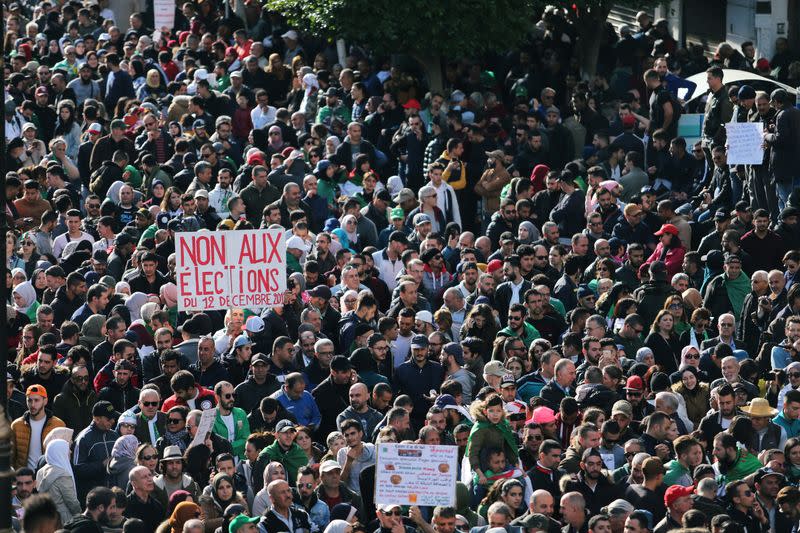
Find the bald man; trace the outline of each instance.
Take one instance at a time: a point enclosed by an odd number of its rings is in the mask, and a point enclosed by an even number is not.
[[[553,518],[553,516],[556,510],[554,506],[555,502],[553,497],[548,490],[538,489],[532,493],[529,504],[528,509],[525,514],[517,518],[511,522],[510,526],[518,526],[524,524],[527,517],[533,514],[542,514],[548,518],[548,527],[545,533],[561,533],[562,528],[562,524]]]
[[[352,385],[349,391],[349,406],[337,416],[336,421],[337,428],[341,429],[341,423],[348,419],[358,420],[361,424],[365,435],[371,435],[374,430],[383,418],[382,414],[369,406],[368,401],[370,392],[365,384],[361,383],[357,383]]]

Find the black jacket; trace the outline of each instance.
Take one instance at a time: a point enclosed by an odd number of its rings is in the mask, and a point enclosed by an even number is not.
[[[259,523],[259,530],[263,529],[268,533],[281,533],[287,531],[287,525],[276,514],[274,509],[270,509],[264,515]],[[310,520],[308,514],[300,507],[293,505],[290,510],[290,517],[292,524],[292,531],[311,531]]]
[[[796,159],[800,149],[800,111],[791,105],[789,105],[777,114],[775,132],[766,134],[765,141],[771,146],[770,169],[777,181],[782,182],[790,180],[798,175]]]
[[[115,410],[121,413],[137,404],[140,390],[132,386],[130,382],[124,387],[120,386],[116,380],[112,380],[100,392],[98,396],[98,400],[109,401],[113,405]]]
[[[329,376],[312,391],[312,395],[316,401],[321,414],[321,422],[317,433],[324,439],[332,431],[339,430],[336,426],[336,417],[349,406],[349,391],[351,384],[338,385],[334,383],[330,376]]]
[[[258,409],[261,399],[270,395],[280,389],[281,385],[273,374],[267,374],[267,378],[263,384],[257,384],[252,376],[249,377],[235,388],[235,406],[241,408],[247,413]]]
[[[80,432],[92,422],[92,409],[97,400],[97,396],[90,383],[86,391],[83,395],[75,387],[71,381],[67,381],[62,390],[55,398],[52,406],[54,415],[64,421],[66,427],[72,428],[76,432]]]
[[[496,309],[498,310],[501,323],[506,324],[511,299],[513,295],[512,287],[510,282],[504,282],[496,287],[494,300]],[[524,293],[532,287],[531,281],[523,280],[519,292],[519,302],[525,305]]]

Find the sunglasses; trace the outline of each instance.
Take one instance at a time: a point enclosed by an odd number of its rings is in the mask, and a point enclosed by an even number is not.
[[[142,405],[145,407],[157,407],[159,402],[142,402]]]
[[[314,487],[313,483],[299,483],[297,484],[298,488],[304,488],[311,489]]]
[[[636,397],[640,397],[642,396],[642,392],[626,391],[627,396]]]
[[[81,383],[82,382],[87,382],[89,381],[89,377],[87,376],[73,376],[72,379],[73,382]]]
[[[168,420],[168,424],[172,425],[179,424],[184,420],[182,419],[177,419],[169,418]]]
[[[790,372],[792,373],[787,373],[787,376],[791,378],[800,378],[800,372]]]
[[[153,460],[158,458],[158,456],[157,454],[153,454],[151,455],[143,455],[141,458],[141,459],[146,461]]]
[[[401,516],[401,514],[400,510],[395,510],[391,511],[387,511],[383,513],[384,515],[389,516]]]
[[[122,423],[121,422],[120,427],[131,429],[135,429],[136,425],[134,424],[126,423]]]
[[[700,359],[700,355],[696,353],[691,353],[693,354],[688,354],[686,355],[686,359],[691,359],[698,360]]]

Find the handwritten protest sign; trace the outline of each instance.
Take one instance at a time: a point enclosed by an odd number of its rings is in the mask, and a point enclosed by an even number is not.
[[[454,506],[458,448],[455,446],[383,443],[378,445],[376,464],[375,504],[390,504],[428,506]]]
[[[283,303],[283,294],[286,289],[286,244],[282,230],[262,230],[176,233],[176,282],[178,289],[178,307],[180,311],[198,311],[225,309],[236,307],[255,309],[274,307]]]
[[[211,432],[216,418],[217,408],[213,407],[214,408],[207,409],[202,412],[201,418],[197,426],[197,431],[195,436],[190,445],[191,446],[199,445],[204,443],[207,435]]]
[[[763,139],[763,127],[761,123],[730,123],[726,124],[728,152],[727,162],[732,165],[739,164],[749,164],[758,165],[762,164],[764,152],[762,147]]]
[[[154,0],[154,25],[156,30],[160,32],[166,29],[172,31],[175,25],[175,0]]]

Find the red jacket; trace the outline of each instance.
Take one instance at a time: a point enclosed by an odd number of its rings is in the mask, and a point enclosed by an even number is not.
[[[216,406],[216,398],[214,392],[204,388],[198,384],[195,385],[198,391],[198,395],[194,402],[197,409],[204,410]],[[167,413],[173,406],[180,405],[188,406],[187,402],[173,394],[163,402],[161,411]]]
[[[664,259],[669,277],[670,278],[676,274],[682,272],[682,263],[686,252],[685,248],[682,246],[673,247],[668,250]],[[649,258],[645,261],[644,265],[648,265],[651,263],[660,259],[663,253],[663,245],[660,241],[656,248]],[[679,238],[675,237],[673,238],[676,240]]]

